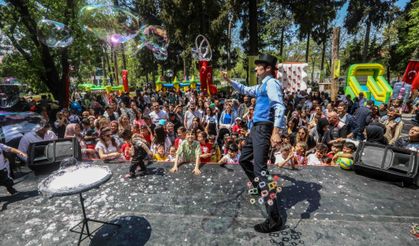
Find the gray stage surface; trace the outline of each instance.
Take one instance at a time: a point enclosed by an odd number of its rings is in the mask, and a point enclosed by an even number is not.
[[[217,165],[207,165],[203,167],[201,176],[193,176],[191,164],[182,166],[177,174],[168,173],[169,164],[153,164],[148,168],[157,168],[165,172],[129,180],[123,178],[129,168],[127,164],[110,164],[114,176],[108,182],[97,189],[84,193],[86,209],[89,217],[101,220],[123,222],[124,225],[115,236],[110,228],[104,227],[99,230],[92,241],[86,239],[82,245],[140,245],[144,243],[148,245],[369,245],[419,245],[419,239],[414,238],[409,231],[412,223],[419,223],[419,190],[401,187],[331,167],[311,167],[298,170],[272,169],[287,181],[280,195],[287,215],[287,226],[282,232],[267,234],[258,234],[253,229],[253,225],[264,220],[263,209],[258,205],[250,204],[246,186],[246,178],[240,167],[235,165],[224,168]],[[48,199],[37,194],[37,183],[45,177],[29,174],[15,186],[21,193],[14,197],[8,197],[4,188],[0,188],[0,245],[75,245],[79,235],[68,231],[81,220],[82,214],[78,195]],[[98,224],[90,224],[92,228],[97,228]]]

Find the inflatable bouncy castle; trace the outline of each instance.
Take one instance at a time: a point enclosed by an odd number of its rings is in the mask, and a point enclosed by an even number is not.
[[[373,100],[375,105],[378,105],[384,103],[388,103],[392,94],[393,90],[383,75],[384,75],[384,68],[381,64],[371,63],[367,63],[363,64],[354,64],[350,66],[348,72],[346,82],[345,94],[351,96],[351,98],[358,97],[362,91],[366,99]]]

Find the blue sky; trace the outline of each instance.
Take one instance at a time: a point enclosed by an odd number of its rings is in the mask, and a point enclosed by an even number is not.
[[[346,15],[347,9],[349,4],[347,1],[345,4],[338,13],[337,15],[336,22],[336,26],[343,26],[343,22]],[[399,8],[404,9],[406,5],[409,1],[410,0],[398,0],[396,3],[396,4]]]

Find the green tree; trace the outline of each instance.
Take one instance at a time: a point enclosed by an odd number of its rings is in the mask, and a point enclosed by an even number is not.
[[[395,5],[396,0],[350,0],[349,3],[347,16],[346,16],[344,25],[347,29],[350,34],[354,34],[358,32],[361,27],[365,25],[366,27],[364,42],[362,50],[362,61],[366,63],[370,41],[370,36],[372,27],[380,28],[394,18],[396,10]]]

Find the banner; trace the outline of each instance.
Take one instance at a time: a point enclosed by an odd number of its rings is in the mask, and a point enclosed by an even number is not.
[[[128,77],[128,70],[122,70],[122,79],[124,90],[125,92],[129,92]]]

